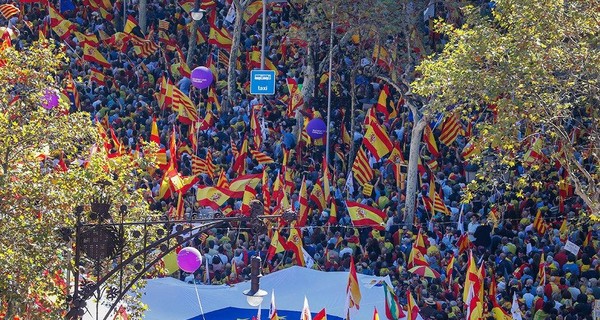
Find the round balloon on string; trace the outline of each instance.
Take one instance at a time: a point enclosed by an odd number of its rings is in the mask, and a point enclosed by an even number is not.
[[[202,89],[208,88],[212,83],[213,81],[213,75],[210,69],[206,67],[202,66],[195,68],[191,73],[191,77],[192,85],[197,88]]]
[[[177,258],[177,263],[180,269],[186,272],[191,273],[195,272],[202,264],[202,256],[200,252],[195,248],[191,247],[187,247],[178,252]]]
[[[323,120],[319,118],[315,118],[308,122],[306,129],[307,133],[310,137],[314,139],[318,139],[322,137],[326,134],[327,128],[326,124]]]
[[[45,89],[44,94],[41,99],[41,103],[42,107],[48,110],[50,110],[59,105],[59,97],[55,90],[51,89]]]

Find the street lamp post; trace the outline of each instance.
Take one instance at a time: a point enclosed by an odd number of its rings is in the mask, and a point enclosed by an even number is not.
[[[264,290],[260,289],[260,277],[262,277],[261,270],[261,259],[258,255],[251,258],[251,288],[243,291],[243,294],[247,296],[247,301],[249,305],[254,307],[258,307],[258,320],[260,320],[260,312],[261,306],[263,299],[268,293]]]
[[[267,3],[287,3],[287,0],[262,0],[262,21],[261,44],[261,64],[260,69],[264,71],[265,65],[265,59],[266,51],[265,53],[266,41],[266,29],[267,7]],[[264,102],[264,95],[260,95],[260,101],[261,106]]]

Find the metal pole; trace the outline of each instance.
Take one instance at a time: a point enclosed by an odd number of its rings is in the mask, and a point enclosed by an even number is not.
[[[330,133],[331,104],[332,70],[332,59],[333,50],[334,20],[333,22],[335,6],[332,9],[330,39],[329,59],[328,88],[327,116],[326,127],[327,128],[326,135],[326,151],[325,149],[326,157],[326,164],[329,165]]]
[[[264,71],[265,65],[265,58],[266,52],[265,54],[266,38],[266,16],[267,18],[266,10],[267,12],[266,4],[268,0],[262,0],[262,25],[261,46],[261,64],[260,69]],[[262,105],[264,102],[264,95],[260,95],[260,104]]]

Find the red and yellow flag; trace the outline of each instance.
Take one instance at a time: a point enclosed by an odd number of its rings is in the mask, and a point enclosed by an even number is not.
[[[378,209],[356,202],[350,201],[346,201],[347,208],[351,219],[354,226],[368,226],[372,227],[377,230],[384,230],[385,224],[386,214],[382,211]]]

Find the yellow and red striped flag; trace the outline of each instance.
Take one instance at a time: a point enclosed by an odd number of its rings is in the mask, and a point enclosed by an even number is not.
[[[459,133],[463,130],[457,114],[453,113],[445,119],[442,125],[441,133],[439,139],[443,143],[448,146],[452,144],[456,139]]]
[[[274,160],[270,157],[264,153],[260,152],[256,150],[250,150],[250,152],[253,158],[260,164],[267,164],[274,163]]]
[[[15,6],[11,4],[3,4],[1,5],[0,6],[0,12],[4,17],[7,20],[14,16],[18,15],[20,13],[20,9]]]
[[[298,217],[297,221],[296,226],[301,227],[305,226],[308,219],[308,214],[310,209],[308,205],[308,201],[309,199],[308,197],[306,183],[305,178],[303,178],[299,193],[299,205],[300,203]]]
[[[216,210],[226,202],[230,197],[227,190],[217,187],[200,187],[197,191],[197,199],[198,203],[202,206],[208,206]]]
[[[540,209],[537,210],[536,216],[533,223],[533,227],[541,234],[545,234],[548,229],[548,225],[545,223]]]
[[[360,148],[357,153],[352,166],[352,171],[354,174],[354,176],[360,185],[362,186],[368,183],[373,179],[374,175],[373,171],[369,164],[368,158],[363,148]]]

